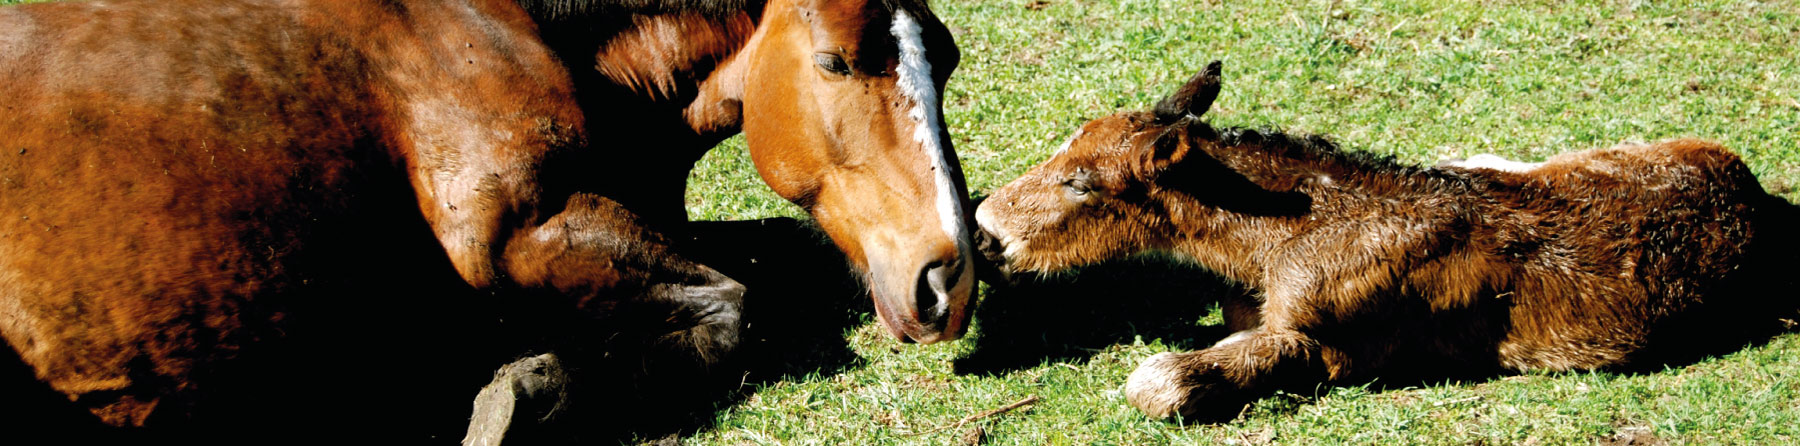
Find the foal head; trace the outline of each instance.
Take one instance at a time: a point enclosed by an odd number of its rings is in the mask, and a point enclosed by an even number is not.
[[[779,0],[768,3],[757,31],[743,50],[742,128],[759,173],[775,192],[807,209],[849,258],[866,273],[878,314],[891,334],[900,339],[928,343],[959,338],[965,329],[973,287],[972,246],[964,180],[942,118],[941,92],[960,55],[946,27],[920,2],[905,0]]]
[[[1121,112],[1085,123],[1050,159],[990,195],[976,212],[984,254],[1001,265],[1003,271],[1051,271],[1123,256],[1142,251],[1169,248],[1178,230],[1173,223],[1193,217],[1185,214],[1197,208],[1170,205],[1190,198],[1187,192],[1236,177],[1194,145],[1217,142],[1213,129],[1199,120],[1220,92],[1220,62],[1214,62],[1150,111]]]

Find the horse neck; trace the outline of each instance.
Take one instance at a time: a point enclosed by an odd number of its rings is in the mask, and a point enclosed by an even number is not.
[[[760,22],[761,5],[751,1],[741,9],[720,10],[715,6],[686,5],[682,2],[649,2],[634,9],[622,6],[594,6],[589,11],[573,5],[574,11],[558,17],[535,7],[546,43],[555,49],[581,85],[590,113],[606,117],[608,111],[626,109],[616,120],[624,130],[642,130],[646,124],[684,126],[714,142],[738,132],[740,117],[735,106],[742,93],[744,73],[742,51],[751,40]]]
[[[1299,234],[1301,228],[1294,216],[1261,215],[1230,211],[1201,201],[1185,194],[1175,193],[1160,200],[1174,228],[1170,239],[1166,240],[1166,250],[1205,267],[1229,279],[1255,287],[1260,286],[1261,272],[1280,242]]]
[[[1386,175],[1345,157],[1321,141],[1294,139],[1279,133],[1262,134],[1228,128],[1221,137],[1208,131],[1206,137],[1194,139],[1191,146],[1201,148],[1208,155],[1177,174],[1196,181],[1164,191],[1162,201],[1178,236],[1170,242],[1173,251],[1236,281],[1260,287],[1261,273],[1283,242],[1301,234],[1313,211],[1313,200],[1321,198],[1320,181],[1337,176],[1361,177]]]
[[[1185,237],[1175,242],[1176,250],[1232,279],[1255,286],[1267,262],[1278,261],[1282,244],[1318,227],[1344,221],[1343,203],[1383,203],[1403,208],[1441,202],[1443,197],[1471,197],[1484,186],[1479,178],[1400,164],[1391,159],[1341,151],[1320,139],[1297,140],[1279,133],[1250,138],[1230,134],[1216,144],[1201,144],[1214,159],[1255,185],[1231,194],[1240,209],[1186,196],[1167,200],[1171,215],[1184,216],[1171,219]]]
[[[1282,191],[1324,187],[1363,196],[1403,199],[1431,195],[1467,193],[1480,187],[1479,179],[1444,171],[1400,163],[1391,157],[1372,153],[1341,150],[1333,144],[1318,136],[1298,137],[1276,132],[1261,132],[1229,128],[1218,143],[1208,148],[1208,152],[1232,169],[1270,190]]]
[[[585,9],[566,9],[554,16],[540,8],[532,11],[544,42],[556,52],[574,80],[593,146],[566,164],[574,171],[558,176],[558,189],[599,193],[612,198],[656,226],[686,220],[683,198],[688,172],[711,147],[741,130],[739,104],[748,54],[744,51],[761,23],[760,4],[751,1],[742,9],[723,9],[718,5],[655,4],[651,1],[629,6],[611,2]],[[631,166],[632,175],[593,175],[592,166]]]

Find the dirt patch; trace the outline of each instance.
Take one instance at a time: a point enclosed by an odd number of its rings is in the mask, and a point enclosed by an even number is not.
[[[1652,427],[1640,425],[1619,426],[1613,434],[1599,439],[1598,444],[1604,446],[1661,446],[1669,443],[1654,435]]]

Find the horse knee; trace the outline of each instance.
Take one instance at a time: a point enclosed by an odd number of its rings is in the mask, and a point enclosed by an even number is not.
[[[740,345],[743,314],[743,297],[747,289],[742,283],[713,272],[705,283],[697,285],[680,285],[664,291],[679,294],[674,300],[680,303],[675,311],[679,314],[670,320],[686,321],[661,338],[662,343],[676,352],[688,354],[705,366],[710,366],[720,363]]]

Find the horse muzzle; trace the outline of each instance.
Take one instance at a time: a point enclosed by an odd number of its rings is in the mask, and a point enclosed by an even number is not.
[[[974,228],[973,241],[978,258],[975,267],[977,278],[984,282],[992,284],[1005,284],[1011,282],[1011,271],[1006,267],[1005,246],[1003,238],[990,231],[987,224],[982,223],[979,210],[987,197],[981,196],[973,199],[971,209],[977,209]]]

